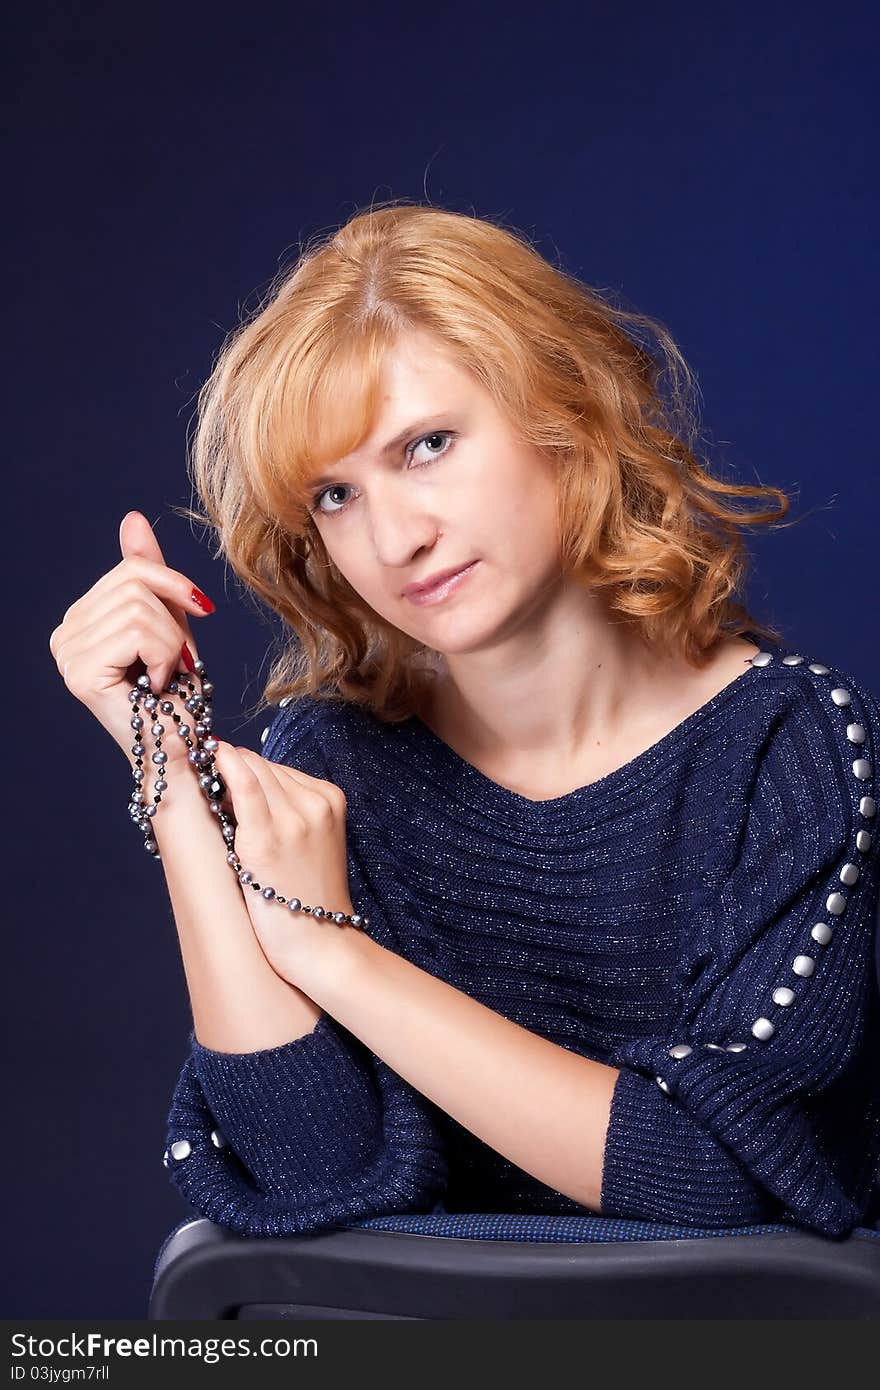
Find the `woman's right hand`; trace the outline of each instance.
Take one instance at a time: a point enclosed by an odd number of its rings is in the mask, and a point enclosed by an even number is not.
[[[164,691],[174,672],[186,670],[181,648],[185,641],[195,661],[199,658],[187,614],[204,616],[206,612],[193,597],[195,587],[185,575],[167,567],[156,537],[146,517],[138,511],[130,511],[120,524],[119,541],[123,559],[69,607],[50,637],[49,647],[67,689],[85,706],[125,752],[132,767],[136,764],[131,749],[138,733],[131,727],[132,708],[128,693],[142,671],[137,663],[143,663],[155,694]],[[184,739],[176,735],[176,723],[168,717],[163,745],[169,762],[188,758],[189,750]],[[149,741],[149,714],[140,735]],[[187,715],[181,703],[179,713]]]

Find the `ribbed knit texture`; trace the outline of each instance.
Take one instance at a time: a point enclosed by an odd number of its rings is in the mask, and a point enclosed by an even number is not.
[[[880,883],[875,774],[880,707],[874,694],[839,668],[764,642],[770,663],[752,666],[655,744],[596,782],[549,801],[535,802],[496,784],[458,755],[418,718],[386,725],[363,708],[305,697],[278,708],[262,745],[263,756],[335,782],[345,791],[351,898],[376,940],[518,1024],[568,1049],[619,1068],[606,1142],[601,1214],[712,1229],[781,1221],[836,1237],[880,1219],[880,1008],[874,944]],[[170,1178],[197,1212],[242,1234],[296,1234],[394,1212],[460,1211],[585,1213],[589,1210],[516,1167],[424,1097],[333,1018],[324,1013],[312,1033],[260,1053],[226,1054],[203,1048],[194,1036],[171,1104],[167,1144],[188,1140],[188,1156],[167,1158]],[[759,1018],[773,1025],[768,1039],[752,1033]],[[296,894],[295,873],[278,891]]]

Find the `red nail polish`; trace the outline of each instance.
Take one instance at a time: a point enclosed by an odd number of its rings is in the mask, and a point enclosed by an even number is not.
[[[191,672],[195,672],[195,663],[187,644],[184,642],[181,649],[181,657],[188,670]]]
[[[200,590],[197,587],[193,587],[191,597],[192,601],[206,613],[210,614],[215,611],[215,606],[211,600]]]

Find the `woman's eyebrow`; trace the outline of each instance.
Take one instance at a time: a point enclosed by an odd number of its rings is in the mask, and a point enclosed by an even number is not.
[[[443,417],[443,412],[433,412],[432,414],[410,424],[382,446],[380,452],[386,456],[394,452],[412,436],[418,433],[427,431]],[[333,475],[322,475],[321,477],[310,480],[310,486],[318,487],[334,480]]]

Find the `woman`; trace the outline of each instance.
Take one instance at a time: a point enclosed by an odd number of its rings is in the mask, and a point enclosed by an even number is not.
[[[224,876],[216,824],[192,784],[153,817],[193,1003],[194,1033],[172,1104],[165,1161],[173,1181],[197,1211],[243,1234],[292,1234],[401,1210],[593,1212],[712,1228],[780,1220],[836,1237],[876,1218],[880,1117],[874,927],[878,893],[874,766],[880,707],[851,675],[789,650],[734,599],[745,569],[743,530],[786,514],[783,492],[722,482],[694,458],[685,362],[663,326],[621,310],[541,258],[523,238],[481,220],[400,202],[357,216],[283,275],[258,313],[229,339],[202,394],[193,451],[194,482],[229,563],[291,630],[263,696],[279,708],[263,736],[262,756],[221,743],[216,762],[237,821],[235,851],[258,885],[367,920],[367,931],[289,912]],[[185,623],[185,578],[168,571],[144,517],[124,519],[121,573],[163,596],[177,620],[164,647],[138,651],[156,682],[169,680]],[[670,404],[659,391],[660,363],[637,336],[653,332],[672,385]]]

